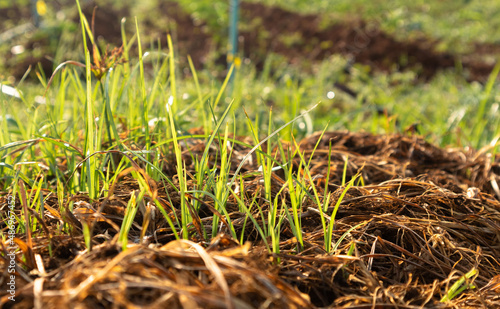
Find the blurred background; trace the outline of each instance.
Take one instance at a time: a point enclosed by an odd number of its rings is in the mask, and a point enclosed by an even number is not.
[[[482,81],[491,71],[500,48],[500,3],[496,1],[380,1],[348,0],[332,1],[319,0],[307,1],[262,0],[258,1],[242,1],[240,5],[238,45],[242,59],[262,69],[268,57],[277,56],[283,61],[304,70],[314,62],[322,61],[335,54],[344,55],[350,62],[368,65],[370,69],[384,71],[414,69],[422,78],[431,78],[438,70],[462,68],[465,78]],[[119,46],[122,42],[120,27],[124,17],[124,26],[129,36],[135,33],[134,16],[138,19],[143,43],[152,47],[165,46],[167,32],[171,34],[181,55],[190,54],[197,68],[208,67],[224,62],[227,49],[231,1],[186,0],[170,1],[148,0],[144,1],[82,0],[81,5],[90,22],[95,7],[95,33],[101,45]],[[13,76],[18,80],[30,65],[36,66],[39,62],[47,74],[58,62],[82,53],[76,48],[80,41],[76,3],[72,0],[45,1],[27,0],[12,1],[2,0],[0,4],[0,28],[1,66],[4,78]]]
[[[285,95],[278,89],[296,89],[288,100],[302,100],[302,107],[320,101],[330,102],[319,109],[319,115],[335,112],[361,117],[366,113],[381,115],[387,123],[383,131],[403,131],[419,122],[437,137],[432,140],[445,144],[458,127],[471,125],[463,121],[481,102],[487,81],[500,54],[500,1],[428,1],[308,0],[259,0],[241,2],[239,8],[237,45],[239,50],[233,59],[247,89],[240,89],[242,97],[259,105],[273,105]],[[128,41],[136,34],[134,17],[137,17],[143,50],[165,51],[168,32],[173,37],[179,71],[189,77],[188,54],[202,78],[222,80],[227,72],[231,1],[196,0],[92,1],[82,0],[81,5],[89,21],[93,21],[95,34],[100,50],[121,46],[124,33]],[[0,82],[15,85],[24,77],[28,81],[50,76],[57,65],[66,60],[83,61],[80,25],[75,1],[0,0]],[[333,128],[349,128],[350,117],[315,119],[316,130],[326,123],[333,123]],[[496,89],[489,96],[487,108],[498,109]],[[440,114],[447,118],[445,126],[433,127],[433,118]],[[356,121],[358,128],[375,130],[375,125]],[[136,39],[129,48],[131,56],[137,56]],[[413,103],[412,114],[403,108]],[[493,129],[483,143],[497,131]],[[259,87],[250,89],[258,81]],[[436,105],[443,110],[436,113]]]

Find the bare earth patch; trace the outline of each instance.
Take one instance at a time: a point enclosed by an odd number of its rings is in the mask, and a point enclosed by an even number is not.
[[[369,65],[374,71],[415,70],[422,79],[429,79],[438,72],[447,69],[453,69],[459,66],[464,68],[467,80],[485,82],[492,70],[500,47],[489,44],[477,44],[469,55],[459,55],[434,51],[438,41],[425,38],[417,40],[399,41],[379,29],[377,24],[356,19],[337,23],[325,28],[321,26],[321,15],[302,14],[260,4],[243,2],[241,6],[242,25],[244,26],[240,34],[243,53],[243,57],[249,57],[260,69],[269,53],[277,53],[286,57],[291,64],[307,66],[310,61],[321,61],[334,54],[340,54],[351,57],[353,62]],[[181,55],[190,55],[198,70],[207,62],[209,53],[217,50],[222,54],[216,61],[221,64],[225,64],[226,58],[224,54],[227,46],[219,46],[204,21],[196,21],[174,2],[166,1],[157,8],[164,23],[145,18],[141,31],[151,38],[160,38],[161,47],[166,47],[166,31],[173,34],[175,45]],[[121,44],[120,21],[122,17],[129,17],[129,23],[133,26],[133,20],[126,7],[118,10],[108,6],[101,6],[96,10],[95,27],[95,35],[117,46]],[[43,50],[44,55],[15,56],[9,53],[4,56],[9,71],[18,78],[22,77],[30,65],[34,68],[39,61],[48,77],[52,73],[53,64],[48,60],[54,57],[53,51]],[[20,17],[16,14],[29,16],[29,12],[14,8],[9,10],[0,10],[0,17],[9,20]],[[26,43],[27,50],[48,44],[47,39],[33,39]],[[94,5],[91,1],[83,8],[90,21]],[[74,22],[78,23],[76,16]]]

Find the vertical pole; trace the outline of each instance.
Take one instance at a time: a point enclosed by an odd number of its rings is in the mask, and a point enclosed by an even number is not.
[[[33,21],[34,24],[37,29],[40,25],[40,15],[38,14],[37,5],[37,0],[31,0],[31,6]]]
[[[41,0],[31,0],[31,7],[33,22],[36,27],[40,27],[41,23],[41,17],[45,15],[47,10],[47,7],[45,1]]]
[[[227,54],[228,70],[235,62],[235,58],[237,57],[238,47],[238,30],[239,8],[239,0],[230,0],[230,18],[229,33],[228,56]],[[234,72],[229,81],[232,90],[232,87]]]

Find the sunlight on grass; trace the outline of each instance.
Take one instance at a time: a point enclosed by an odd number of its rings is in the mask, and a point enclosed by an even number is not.
[[[441,72],[428,82],[416,84],[416,72],[377,73],[362,65],[351,65],[345,57],[333,56],[311,65],[309,73],[286,65],[278,55],[270,55],[260,70],[250,62],[214,74],[209,70],[197,70],[190,56],[184,68],[170,34],[166,38],[167,47],[146,48],[138,20],[134,19],[135,33],[129,37],[123,20],[121,26],[122,47],[108,52],[98,45],[78,2],[83,49],[79,59],[62,61],[49,79],[38,71],[39,84],[21,82],[15,89],[19,96],[0,94],[0,190],[16,196],[21,209],[16,213],[19,252],[25,266],[42,273],[43,265],[37,264],[33,240],[45,237],[48,255],[53,258],[55,241],[67,236],[72,242],[67,254],[77,256],[97,254],[104,243],[116,245],[118,259],[133,253],[138,244],[150,252],[146,263],[160,263],[159,253],[186,254],[192,262],[198,257],[212,269],[230,304],[229,290],[219,266],[236,256],[243,259],[243,248],[248,251],[249,243],[261,245],[262,260],[277,265],[283,262],[300,266],[317,257],[322,262],[306,271],[348,283],[359,273],[369,282],[370,296],[383,286],[373,274],[371,262],[375,258],[388,258],[390,268],[415,257],[415,269],[425,268],[429,260],[408,253],[407,248],[383,239],[372,225],[382,221],[392,225],[390,235],[408,234],[421,241],[421,230],[405,232],[400,221],[390,219],[385,213],[373,214],[371,208],[386,207],[389,201],[397,203],[397,217],[421,209],[451,226],[458,223],[445,220],[448,209],[429,210],[432,206],[417,200],[403,200],[416,195],[399,193],[407,186],[416,192],[447,194],[446,199],[478,207],[494,199],[486,193],[465,197],[459,193],[463,188],[439,188],[433,183],[423,184],[427,174],[417,175],[405,169],[413,157],[428,159],[421,149],[428,144],[418,144],[415,132],[419,126],[427,140],[444,145],[484,147],[477,155],[489,154],[489,163],[498,151],[500,124],[497,80],[500,64],[495,67],[487,84],[471,83],[450,72]],[[401,133],[397,151],[369,165],[360,156],[375,157],[373,145],[366,145],[347,135],[328,135],[331,129],[346,129],[358,132]],[[443,292],[441,302],[450,302],[467,289],[473,289],[479,271],[474,267]],[[381,189],[371,183],[365,169],[375,170],[387,178]],[[451,281],[456,271],[450,262],[433,276]],[[403,170],[385,171],[386,165],[401,158],[405,163]],[[309,280],[307,276],[286,271],[288,281]],[[360,254],[357,249],[369,247],[365,235],[375,238],[370,253]],[[363,194],[373,199],[358,210],[351,203],[362,200]],[[375,250],[388,250],[389,246],[401,251],[401,258]],[[71,291],[84,291],[90,288],[84,281]],[[313,141],[305,145],[301,139],[315,132]],[[355,272],[344,271],[350,263],[355,266]],[[207,265],[199,263],[188,266],[195,269]],[[343,141],[334,150],[335,137]],[[353,88],[356,96],[344,93]],[[471,168],[463,173],[480,173]],[[218,249],[216,257],[207,253]],[[153,246],[168,243],[159,250]],[[430,223],[428,230],[437,235]],[[386,147],[392,141],[379,142]],[[349,207],[353,214],[342,212]],[[8,238],[2,229],[2,240]],[[492,188],[495,178],[489,178]],[[166,260],[179,262],[170,256]]]

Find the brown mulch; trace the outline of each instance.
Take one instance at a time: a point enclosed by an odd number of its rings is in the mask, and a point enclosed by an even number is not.
[[[312,195],[312,187],[305,188],[311,196],[306,195],[299,210],[303,234],[303,247],[298,242],[286,217],[282,221],[278,252],[272,253],[267,250],[253,222],[238,208],[237,199],[231,195],[225,205],[230,217],[222,217],[212,198],[186,195],[187,204],[193,205],[199,200],[202,206],[189,227],[190,240],[175,240],[172,228],[152,202],[157,199],[172,220],[179,214],[180,197],[175,188],[179,185],[173,169],[166,163],[164,171],[172,183],[149,181],[149,188],[130,232],[127,251],[116,241],[126,204],[140,186],[130,175],[124,174],[106,197],[92,202],[83,194],[64,198],[63,205],[74,202],[73,211],[59,211],[59,200],[46,191],[45,212],[40,216],[50,233],[35,232],[31,251],[26,248],[17,253],[17,294],[15,308],[48,308],[61,307],[88,308],[255,308],[260,307],[291,308],[335,307],[340,308],[496,308],[500,306],[500,223],[500,156],[492,157],[485,149],[480,151],[436,147],[415,136],[340,132],[310,135],[299,143],[301,152],[310,163],[311,180],[305,182],[316,188],[321,200],[329,196],[326,221],[335,219],[332,239],[337,245],[332,255],[324,250],[324,236],[319,209]],[[247,206],[254,200],[264,215],[252,208],[253,218],[260,226],[267,224],[270,206],[255,154],[242,165],[242,179],[232,188]],[[286,186],[283,171],[276,170],[271,179],[271,198],[290,211],[290,188]],[[192,139],[183,143],[188,179],[194,174],[194,157],[200,157],[205,148],[203,140]],[[457,280],[472,269],[478,272],[467,282],[474,285],[446,303],[439,301]],[[235,171],[250,149],[243,144],[233,144],[231,172]],[[345,186],[341,186],[344,172],[347,181],[359,173],[361,178],[346,193],[335,216],[330,217]],[[93,223],[93,249],[87,252],[83,242],[82,222]],[[8,273],[4,272],[1,278],[1,298],[4,309],[14,307],[5,294]],[[299,155],[292,158],[294,177],[309,179],[300,163]],[[215,216],[220,218],[217,237],[203,239],[202,227],[210,234]],[[238,236],[245,231],[244,244],[231,237],[226,223],[230,219]],[[216,167],[215,155],[219,146],[216,142],[210,149],[210,165]],[[64,221],[70,228],[70,234],[59,232]],[[293,144],[284,143],[285,152],[294,153]],[[18,234],[19,243],[28,243],[27,236]],[[1,196],[0,208],[5,209],[7,200]],[[194,189],[194,181],[189,179],[187,189]],[[3,270],[7,260],[4,255],[0,261]],[[328,169],[331,177],[326,184]]]

